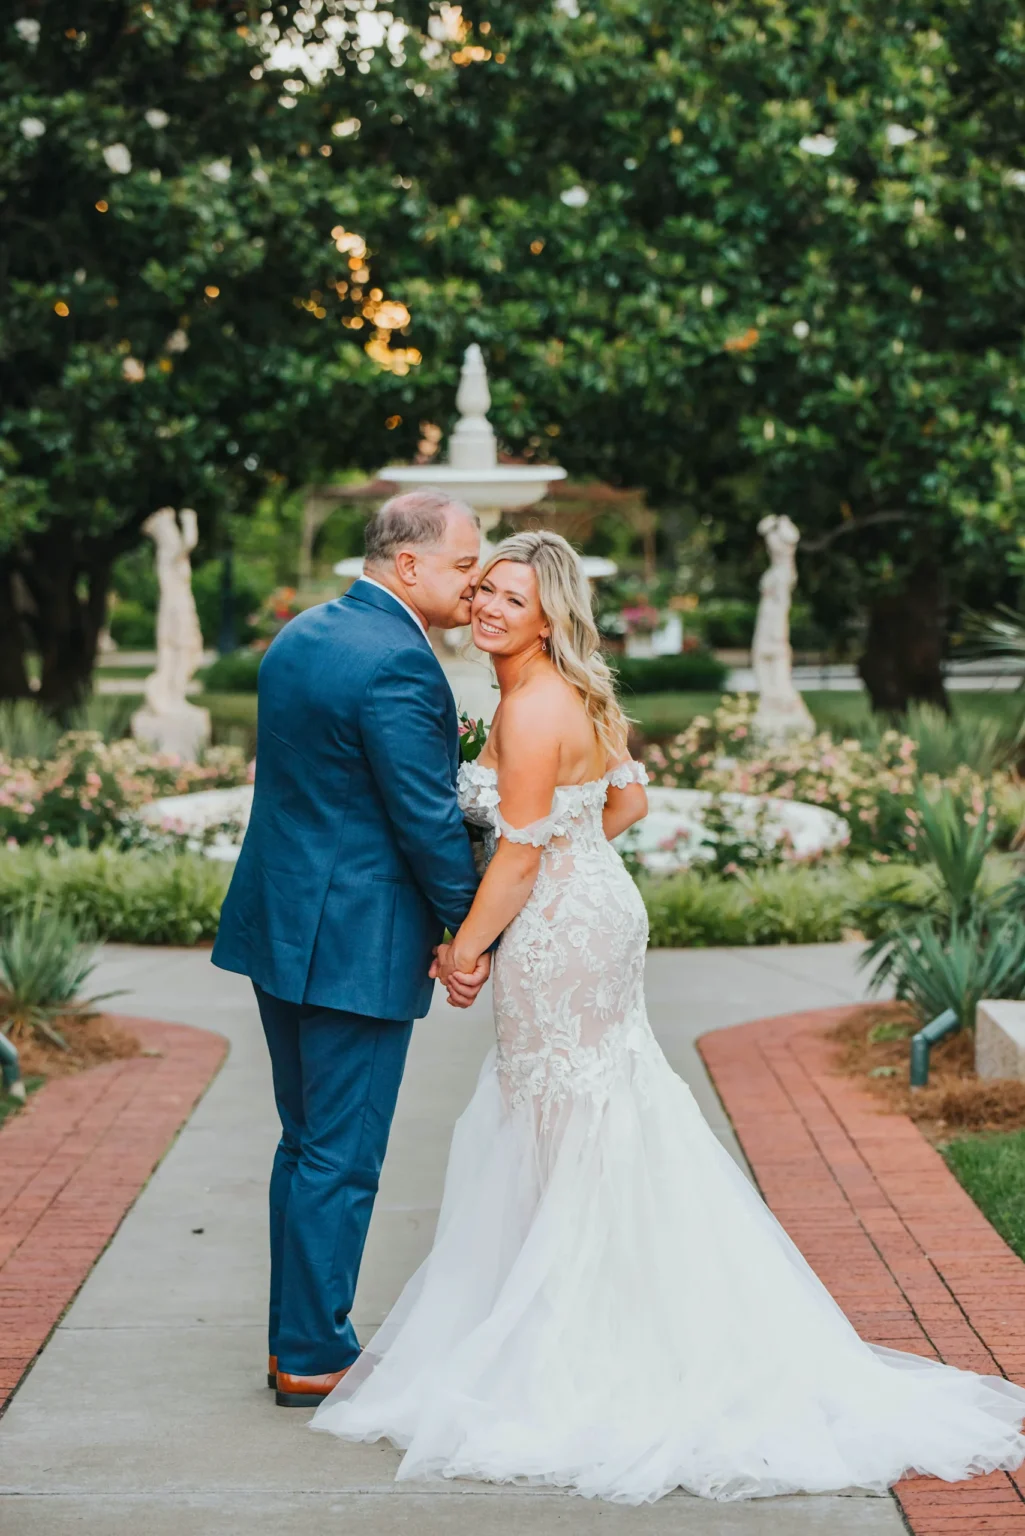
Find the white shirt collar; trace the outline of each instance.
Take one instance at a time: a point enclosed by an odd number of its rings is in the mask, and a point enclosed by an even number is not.
[[[359,579],[385,593],[402,608],[406,611],[426,636],[427,630],[422,620],[412,608],[389,588],[368,575],[364,574]]]

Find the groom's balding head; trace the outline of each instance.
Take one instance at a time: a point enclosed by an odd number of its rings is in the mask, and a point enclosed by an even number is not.
[[[473,591],[480,572],[480,531],[478,518],[469,506],[435,490],[422,489],[399,494],[382,505],[368,523],[365,533],[365,572],[412,606],[426,624],[448,629],[468,624]]]
[[[365,531],[366,565],[373,568],[390,567],[401,549],[438,548],[445,543],[450,522],[454,519],[466,520],[479,530],[479,519],[470,507],[440,492],[428,489],[417,489],[397,495],[384,502],[367,524]]]

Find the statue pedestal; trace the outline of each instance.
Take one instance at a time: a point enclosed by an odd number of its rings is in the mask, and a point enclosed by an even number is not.
[[[781,698],[768,698],[762,693],[752,723],[752,732],[756,739],[771,744],[780,744],[792,738],[809,738],[815,735],[815,722],[802,698],[794,691],[790,697],[785,695]]]
[[[133,714],[131,724],[133,737],[143,746],[160,753],[175,755],[186,761],[196,761],[203,749],[209,744],[211,731],[209,711],[187,704],[173,711],[159,714],[144,706]]]

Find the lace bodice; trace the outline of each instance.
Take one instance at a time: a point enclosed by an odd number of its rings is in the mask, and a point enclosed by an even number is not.
[[[531,1107],[543,1142],[549,1142],[556,1111],[578,1094],[603,1096],[623,1066],[622,1051],[657,1049],[647,1023],[643,998],[643,969],[647,938],[647,915],[636,886],[603,832],[602,817],[608,788],[648,782],[643,766],[628,760],[598,780],[556,788],[550,815],[522,829],[511,826],[502,815],[496,770],[474,763],[461,765],[458,784],[459,801],[466,820],[484,828],[486,852],[490,860],[501,837],[542,849],[537,879],[528,901],[502,936],[493,972],[499,1077],[512,1107]]]
[[[556,787],[550,815],[524,828],[513,828],[501,814],[497,770],[474,762],[461,764],[458,780],[459,803],[465,819],[493,834],[489,840],[489,857],[499,837],[504,836],[510,841],[544,847],[559,837],[577,842],[605,840],[602,825],[602,815],[609,786],[622,789],[632,782],[647,784],[648,777],[643,765],[629,760],[612,769],[602,778],[578,784]]]

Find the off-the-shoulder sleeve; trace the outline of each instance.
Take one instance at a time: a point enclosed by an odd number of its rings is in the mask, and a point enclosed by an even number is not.
[[[649,777],[643,764],[631,759],[627,759],[609,770],[605,777],[608,785],[613,788],[622,789],[633,783],[648,785]]]
[[[537,848],[544,847],[555,837],[566,835],[566,828],[562,818],[554,814],[536,821],[523,828],[515,828],[502,816],[500,810],[497,813],[497,831],[511,843],[529,844]]]

